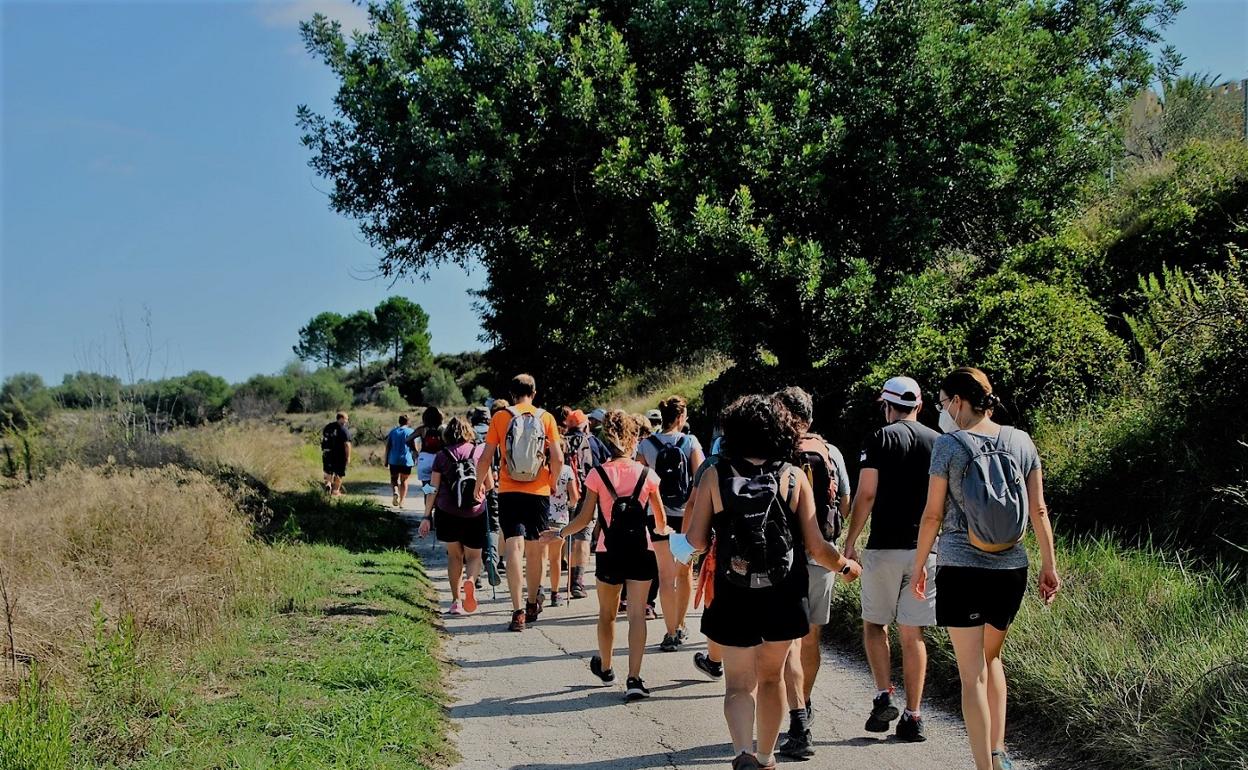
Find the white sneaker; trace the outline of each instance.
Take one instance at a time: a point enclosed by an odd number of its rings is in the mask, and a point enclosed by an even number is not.
[[[400,501],[398,491],[392,493],[392,506],[396,508],[400,506]]]

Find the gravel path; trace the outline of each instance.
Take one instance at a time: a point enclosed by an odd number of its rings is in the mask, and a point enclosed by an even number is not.
[[[596,651],[595,621],[598,607],[590,579],[590,597],[544,611],[539,621],[520,634],[505,630],[511,613],[504,580],[495,600],[488,584],[479,592],[480,608],[472,617],[445,617],[446,655],[457,667],[451,675],[452,701],[449,711],[461,760],[456,770],[560,770],[638,770],[642,768],[729,768],[732,751],[722,711],[723,683],[706,678],[692,664],[693,652],[705,649],[705,640],[698,631],[700,611],[690,612],[691,641],[680,652],[664,653],[657,646],[664,632],[661,619],[649,622],[649,643],[641,674],[652,692],[650,700],[626,704],[623,699],[626,622],[617,625],[616,684],[604,687],[588,670],[588,660]],[[805,763],[788,763],[805,769],[859,767],[875,770],[972,769],[959,714],[925,703],[928,742],[911,745],[863,731],[874,689],[864,661],[825,647],[823,666],[814,690],[816,756]],[[441,608],[449,606],[445,551],[431,536],[412,544],[438,590]],[[1039,765],[1015,760],[1018,770],[1038,770]]]

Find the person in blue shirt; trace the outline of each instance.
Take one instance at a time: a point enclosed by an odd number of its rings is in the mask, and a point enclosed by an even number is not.
[[[400,415],[398,426],[391,430],[386,439],[385,465],[390,471],[393,507],[402,508],[407,495],[408,483],[414,462],[412,445],[415,432],[409,425],[408,415]]]

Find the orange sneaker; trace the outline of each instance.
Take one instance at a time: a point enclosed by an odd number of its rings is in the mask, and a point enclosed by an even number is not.
[[[462,592],[463,594],[463,607],[466,612],[471,613],[475,612],[478,607],[478,602],[475,596],[475,583],[470,579],[466,579],[463,584]]]

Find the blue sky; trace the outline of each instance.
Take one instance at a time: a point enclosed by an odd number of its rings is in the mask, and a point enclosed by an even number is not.
[[[0,374],[34,370],[51,383],[79,368],[156,377],[202,368],[237,382],[254,373],[275,371],[290,359],[298,327],[318,311],[367,309],[394,292],[410,297],[430,311],[434,350],[450,352],[481,347],[468,293],[482,279],[453,268],[442,269],[427,283],[405,278],[395,285],[371,277],[378,254],[360,240],[354,223],[331,212],[293,121],[297,103],[327,111],[335,84],[327,70],[302,50],[296,23],[320,9],[350,24],[360,24],[364,13],[342,0],[292,0],[288,2],[52,2],[0,2],[3,89],[0,99]],[[1166,36],[1188,57],[1186,69],[1237,78],[1248,76],[1248,4],[1241,0],[1193,0]],[[126,367],[119,328],[124,323],[137,368]],[[143,327],[150,317],[151,344]]]

